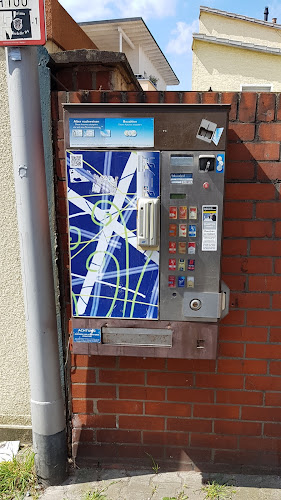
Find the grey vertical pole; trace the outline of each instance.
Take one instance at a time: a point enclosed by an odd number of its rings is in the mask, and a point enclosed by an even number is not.
[[[64,405],[61,388],[55,304],[48,211],[41,117],[38,69],[37,47],[26,47],[17,48],[6,48],[7,73],[13,157],[18,222],[19,230],[25,311],[31,394],[31,411],[34,449],[37,472],[40,479],[47,485],[57,484],[66,478],[67,462]]]

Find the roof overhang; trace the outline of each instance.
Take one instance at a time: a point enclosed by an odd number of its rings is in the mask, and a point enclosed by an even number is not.
[[[274,23],[262,20],[233,13],[232,13],[225,11],[204,6],[200,6],[200,15],[202,11],[203,12],[204,12],[216,15],[230,18],[257,24],[267,27],[273,27],[280,30],[281,28],[281,24]]]
[[[134,46],[141,46],[144,51],[167,85],[175,85],[179,84],[179,80],[170,65],[165,56],[141,17],[136,18],[129,18],[100,21],[84,22],[78,23],[92,41],[102,50],[111,50],[114,46],[118,51],[120,30],[125,34],[124,41],[127,37]]]
[[[203,34],[193,33],[193,40],[197,40],[203,42],[233,47],[235,48],[253,51],[276,55],[281,56],[281,49],[272,47],[268,47],[255,44],[238,41],[232,40],[225,38],[220,38]]]

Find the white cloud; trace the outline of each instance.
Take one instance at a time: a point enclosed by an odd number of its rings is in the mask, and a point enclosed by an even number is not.
[[[176,7],[177,0],[123,0],[123,1],[118,8],[120,10],[120,14],[124,17],[132,17],[139,16],[145,19],[154,18],[162,18],[171,16],[175,15]]]
[[[167,53],[171,53],[179,55],[189,52],[191,49],[192,37],[192,33],[198,31],[198,21],[194,20],[190,25],[182,21],[176,23],[176,29],[171,32],[172,36],[168,43],[166,50]]]
[[[90,6],[88,0],[79,0],[79,2],[76,0],[59,0],[61,4],[66,10],[77,22],[90,21],[105,19],[109,19],[114,17],[113,12],[113,2],[110,0],[96,0]]]
[[[91,21],[116,18],[131,17],[142,17],[146,20],[152,18],[162,18],[175,15],[176,11],[176,5],[178,0],[125,0],[118,2],[115,0],[95,0],[89,3],[89,0],[80,0],[78,3],[77,0],[59,0],[62,5],[76,21],[80,22],[85,21]]]

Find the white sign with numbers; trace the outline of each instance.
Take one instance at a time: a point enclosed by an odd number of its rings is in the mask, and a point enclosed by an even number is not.
[[[44,13],[44,0],[0,0],[0,46],[44,45],[46,41]]]

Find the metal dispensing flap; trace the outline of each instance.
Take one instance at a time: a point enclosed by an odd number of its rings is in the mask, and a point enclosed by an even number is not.
[[[102,327],[102,344],[121,345],[151,346],[172,347],[172,337],[173,331],[166,329],[154,329],[132,328],[118,328]]]

